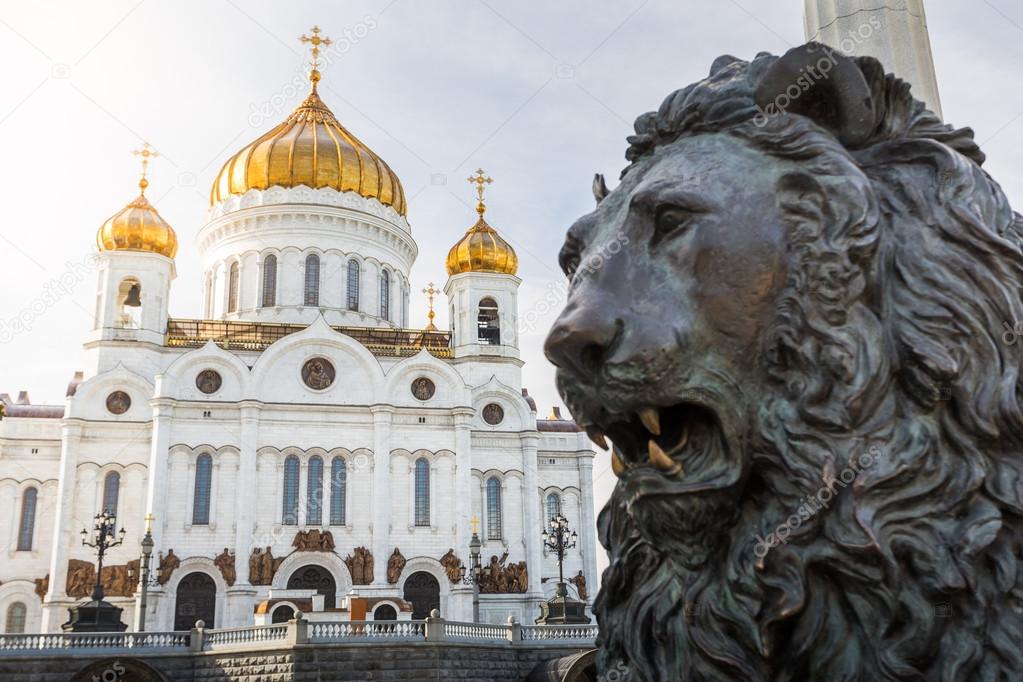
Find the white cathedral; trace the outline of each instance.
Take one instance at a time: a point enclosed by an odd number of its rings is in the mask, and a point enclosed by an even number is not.
[[[449,620],[473,620],[473,587],[461,579],[477,518],[482,557],[480,621],[504,623],[511,614],[528,624],[555,589],[559,566],[540,535],[552,516],[563,515],[580,534],[563,567],[571,594],[589,602],[597,579],[591,443],[574,423],[555,414],[542,420],[522,383],[517,320],[517,260],[514,250],[484,219],[483,173],[477,173],[479,219],[451,249],[446,264],[450,327],[409,329],[410,269],[417,255],[402,185],[388,165],[340,124],[317,94],[316,48],[327,40],[314,31],[311,93],[285,120],[227,159],[212,188],[208,222],[196,237],[204,281],[201,317],[170,318],[168,308],[177,250],[176,233],[146,198],[145,165],[140,195],[99,228],[95,321],[85,340],[87,364],[69,383],[65,405],[32,405],[27,393],[0,396],[0,548],[0,625],[5,633],[59,631],[72,605],[87,599],[96,578],[96,552],[81,541],[97,514],[107,511],[126,532],[123,543],[107,552],[100,578],[108,601],[121,608],[130,630],[140,625],[140,544],[150,524],[154,546],[145,613],[146,631],[190,629],[197,619],[217,628],[285,621],[301,610],[307,618],[327,620],[422,619],[435,607]]]

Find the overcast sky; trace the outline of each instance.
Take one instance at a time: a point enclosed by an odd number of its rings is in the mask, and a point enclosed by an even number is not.
[[[519,252],[520,313],[536,320],[535,329],[523,336],[524,380],[544,414],[556,400],[552,370],[541,354],[542,339],[562,304],[556,255],[566,228],[593,205],[589,184],[595,171],[617,178],[634,117],[657,106],[668,93],[706,75],[712,59],[725,52],[748,59],[763,50],[780,53],[804,40],[800,0],[377,0],[334,2],[248,2],[241,0],[58,2],[3,0],[0,4],[0,210],[0,393],[29,389],[34,402],[61,403],[72,372],[82,367],[82,342],[91,325],[96,277],[75,267],[93,250],[96,229],[135,195],[138,167],[130,152],[147,140],[163,154],[151,167],[149,196],[180,236],[171,315],[192,318],[199,314],[200,280],[195,236],[205,220],[211,181],[228,156],[282,119],[303,98],[306,54],[296,38],[315,24],[338,41],[337,58],[325,70],[320,93],[342,122],[389,163],[402,180],[409,200],[409,219],[420,250],[412,275],[411,324],[425,325],[425,297],[418,292],[430,281],[443,285],[445,252],[475,219],[467,176],[480,165],[491,175],[488,219]],[[1023,89],[1018,87],[1023,61],[1023,6],[1011,0],[928,0],[926,5],[940,94],[947,122],[973,127],[989,159],[986,168],[1004,186],[1017,208],[1023,204]],[[31,330],[12,336],[3,329],[67,271],[78,283],[32,319]],[[603,498],[612,480],[606,457],[597,457],[598,498]],[[439,303],[437,324],[446,328],[446,305]]]

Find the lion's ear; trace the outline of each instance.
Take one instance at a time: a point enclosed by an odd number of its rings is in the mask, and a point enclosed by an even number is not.
[[[769,116],[786,112],[803,115],[829,131],[847,147],[857,147],[869,139],[875,126],[875,108],[870,86],[856,61],[824,45],[811,42],[792,49],[769,66],[754,89],[754,100],[763,113]]]

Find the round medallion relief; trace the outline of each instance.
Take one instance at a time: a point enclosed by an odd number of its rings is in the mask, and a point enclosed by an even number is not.
[[[216,370],[210,369],[205,369],[198,373],[196,377],[196,385],[199,391],[208,395],[217,392],[222,384],[222,377]]]
[[[428,377],[419,377],[412,382],[411,389],[413,396],[419,400],[424,401],[429,400],[435,393],[435,384]]]
[[[316,390],[322,390],[327,388],[334,382],[336,374],[335,368],[327,359],[320,357],[314,357],[306,361],[303,366],[301,371],[303,382],[310,388]]]
[[[131,401],[130,397],[126,392],[118,390],[109,394],[106,400],[106,406],[109,412],[116,415],[120,415],[127,412],[131,405]]]
[[[501,423],[504,418],[504,411],[501,405],[494,403],[490,403],[483,408],[482,415],[485,422],[491,425],[496,425]]]

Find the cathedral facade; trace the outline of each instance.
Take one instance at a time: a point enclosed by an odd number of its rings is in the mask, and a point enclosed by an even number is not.
[[[8,520],[0,528],[0,615],[3,632],[59,631],[70,607],[88,597],[96,578],[96,556],[80,535],[105,510],[125,529],[124,542],[107,553],[100,578],[108,601],[122,608],[130,629],[139,625],[139,548],[148,524],[154,545],[144,628],[151,631],[189,628],[199,619],[216,628],[285,620],[302,610],[311,619],[422,619],[435,607],[449,620],[472,620],[474,589],[462,579],[475,529],[481,542],[480,620],[504,623],[510,614],[530,623],[558,581],[557,559],[545,551],[541,533],[552,516],[563,515],[580,534],[564,563],[571,593],[587,601],[596,577],[591,445],[577,425],[557,415],[542,420],[523,385],[517,328],[517,260],[513,249],[486,220],[483,188],[489,179],[478,172],[478,219],[447,256],[449,328],[409,329],[410,269],[417,256],[402,184],[388,165],[341,125],[317,93],[315,62],[310,94],[286,120],[227,159],[212,188],[209,219],[196,238],[204,279],[201,313],[193,319],[171,318],[167,312],[177,253],[177,235],[146,198],[144,174],[138,197],[99,228],[95,322],[86,335],[87,366],[73,375],[64,405],[32,405],[27,394],[4,396],[0,429],[0,506]]]

